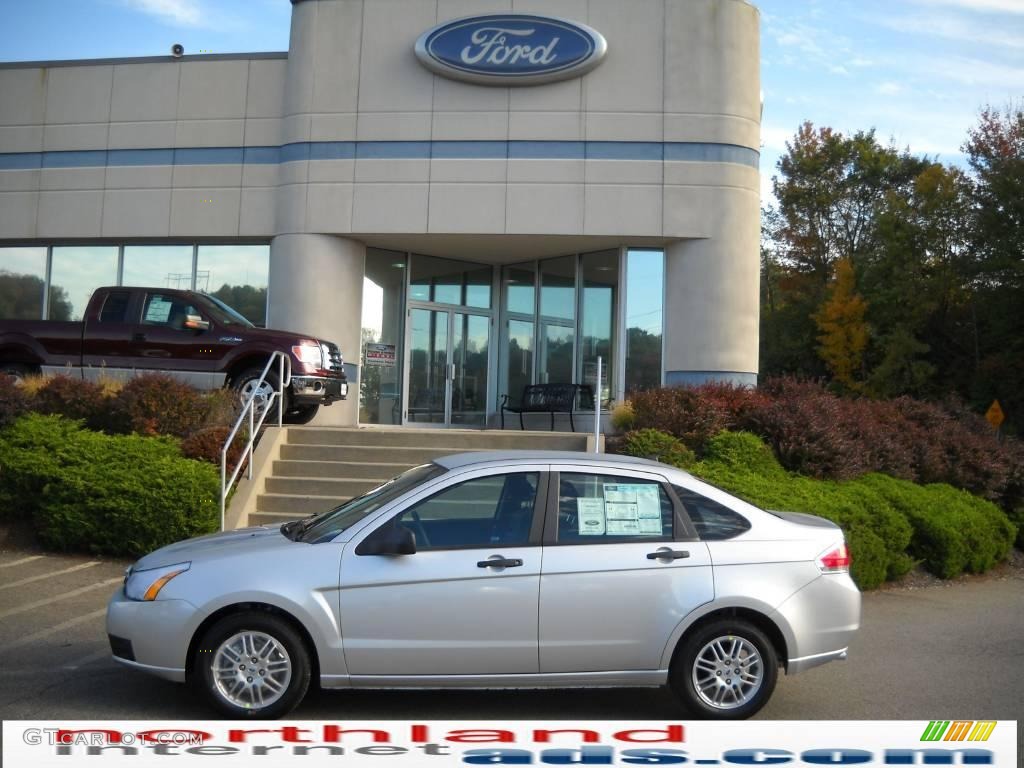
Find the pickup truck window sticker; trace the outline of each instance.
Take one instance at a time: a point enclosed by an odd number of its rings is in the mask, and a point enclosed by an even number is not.
[[[144,316],[144,322],[156,324],[166,324],[169,320],[173,302],[165,297],[156,295],[149,298]]]

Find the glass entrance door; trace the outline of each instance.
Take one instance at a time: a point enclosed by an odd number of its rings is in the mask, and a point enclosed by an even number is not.
[[[410,311],[408,350],[409,381],[407,423],[442,426],[486,426],[491,325],[489,316],[451,310],[414,307]]]

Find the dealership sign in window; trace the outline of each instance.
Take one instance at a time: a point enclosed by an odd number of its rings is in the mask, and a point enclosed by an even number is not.
[[[370,366],[392,368],[396,366],[396,345],[392,344],[370,343],[366,343],[364,353],[365,365]]]

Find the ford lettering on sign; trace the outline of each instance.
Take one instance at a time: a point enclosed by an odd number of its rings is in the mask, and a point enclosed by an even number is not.
[[[600,33],[584,25],[553,17],[511,13],[470,17],[444,23],[425,32],[418,40],[415,47],[416,55],[424,66],[440,75],[479,84],[507,86],[512,85],[531,85],[581,76],[599,64],[607,49],[607,43]]]

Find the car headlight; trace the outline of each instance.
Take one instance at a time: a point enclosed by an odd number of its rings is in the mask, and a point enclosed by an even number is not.
[[[158,568],[136,571],[132,569],[126,577],[124,588],[125,594],[129,599],[139,601],[151,601],[155,599],[166,584],[174,578],[190,568],[191,562],[187,562]]]
[[[323,351],[319,342],[308,340],[302,340],[299,344],[292,347],[292,353],[301,363],[312,366],[319,369],[324,367],[324,362]]]

